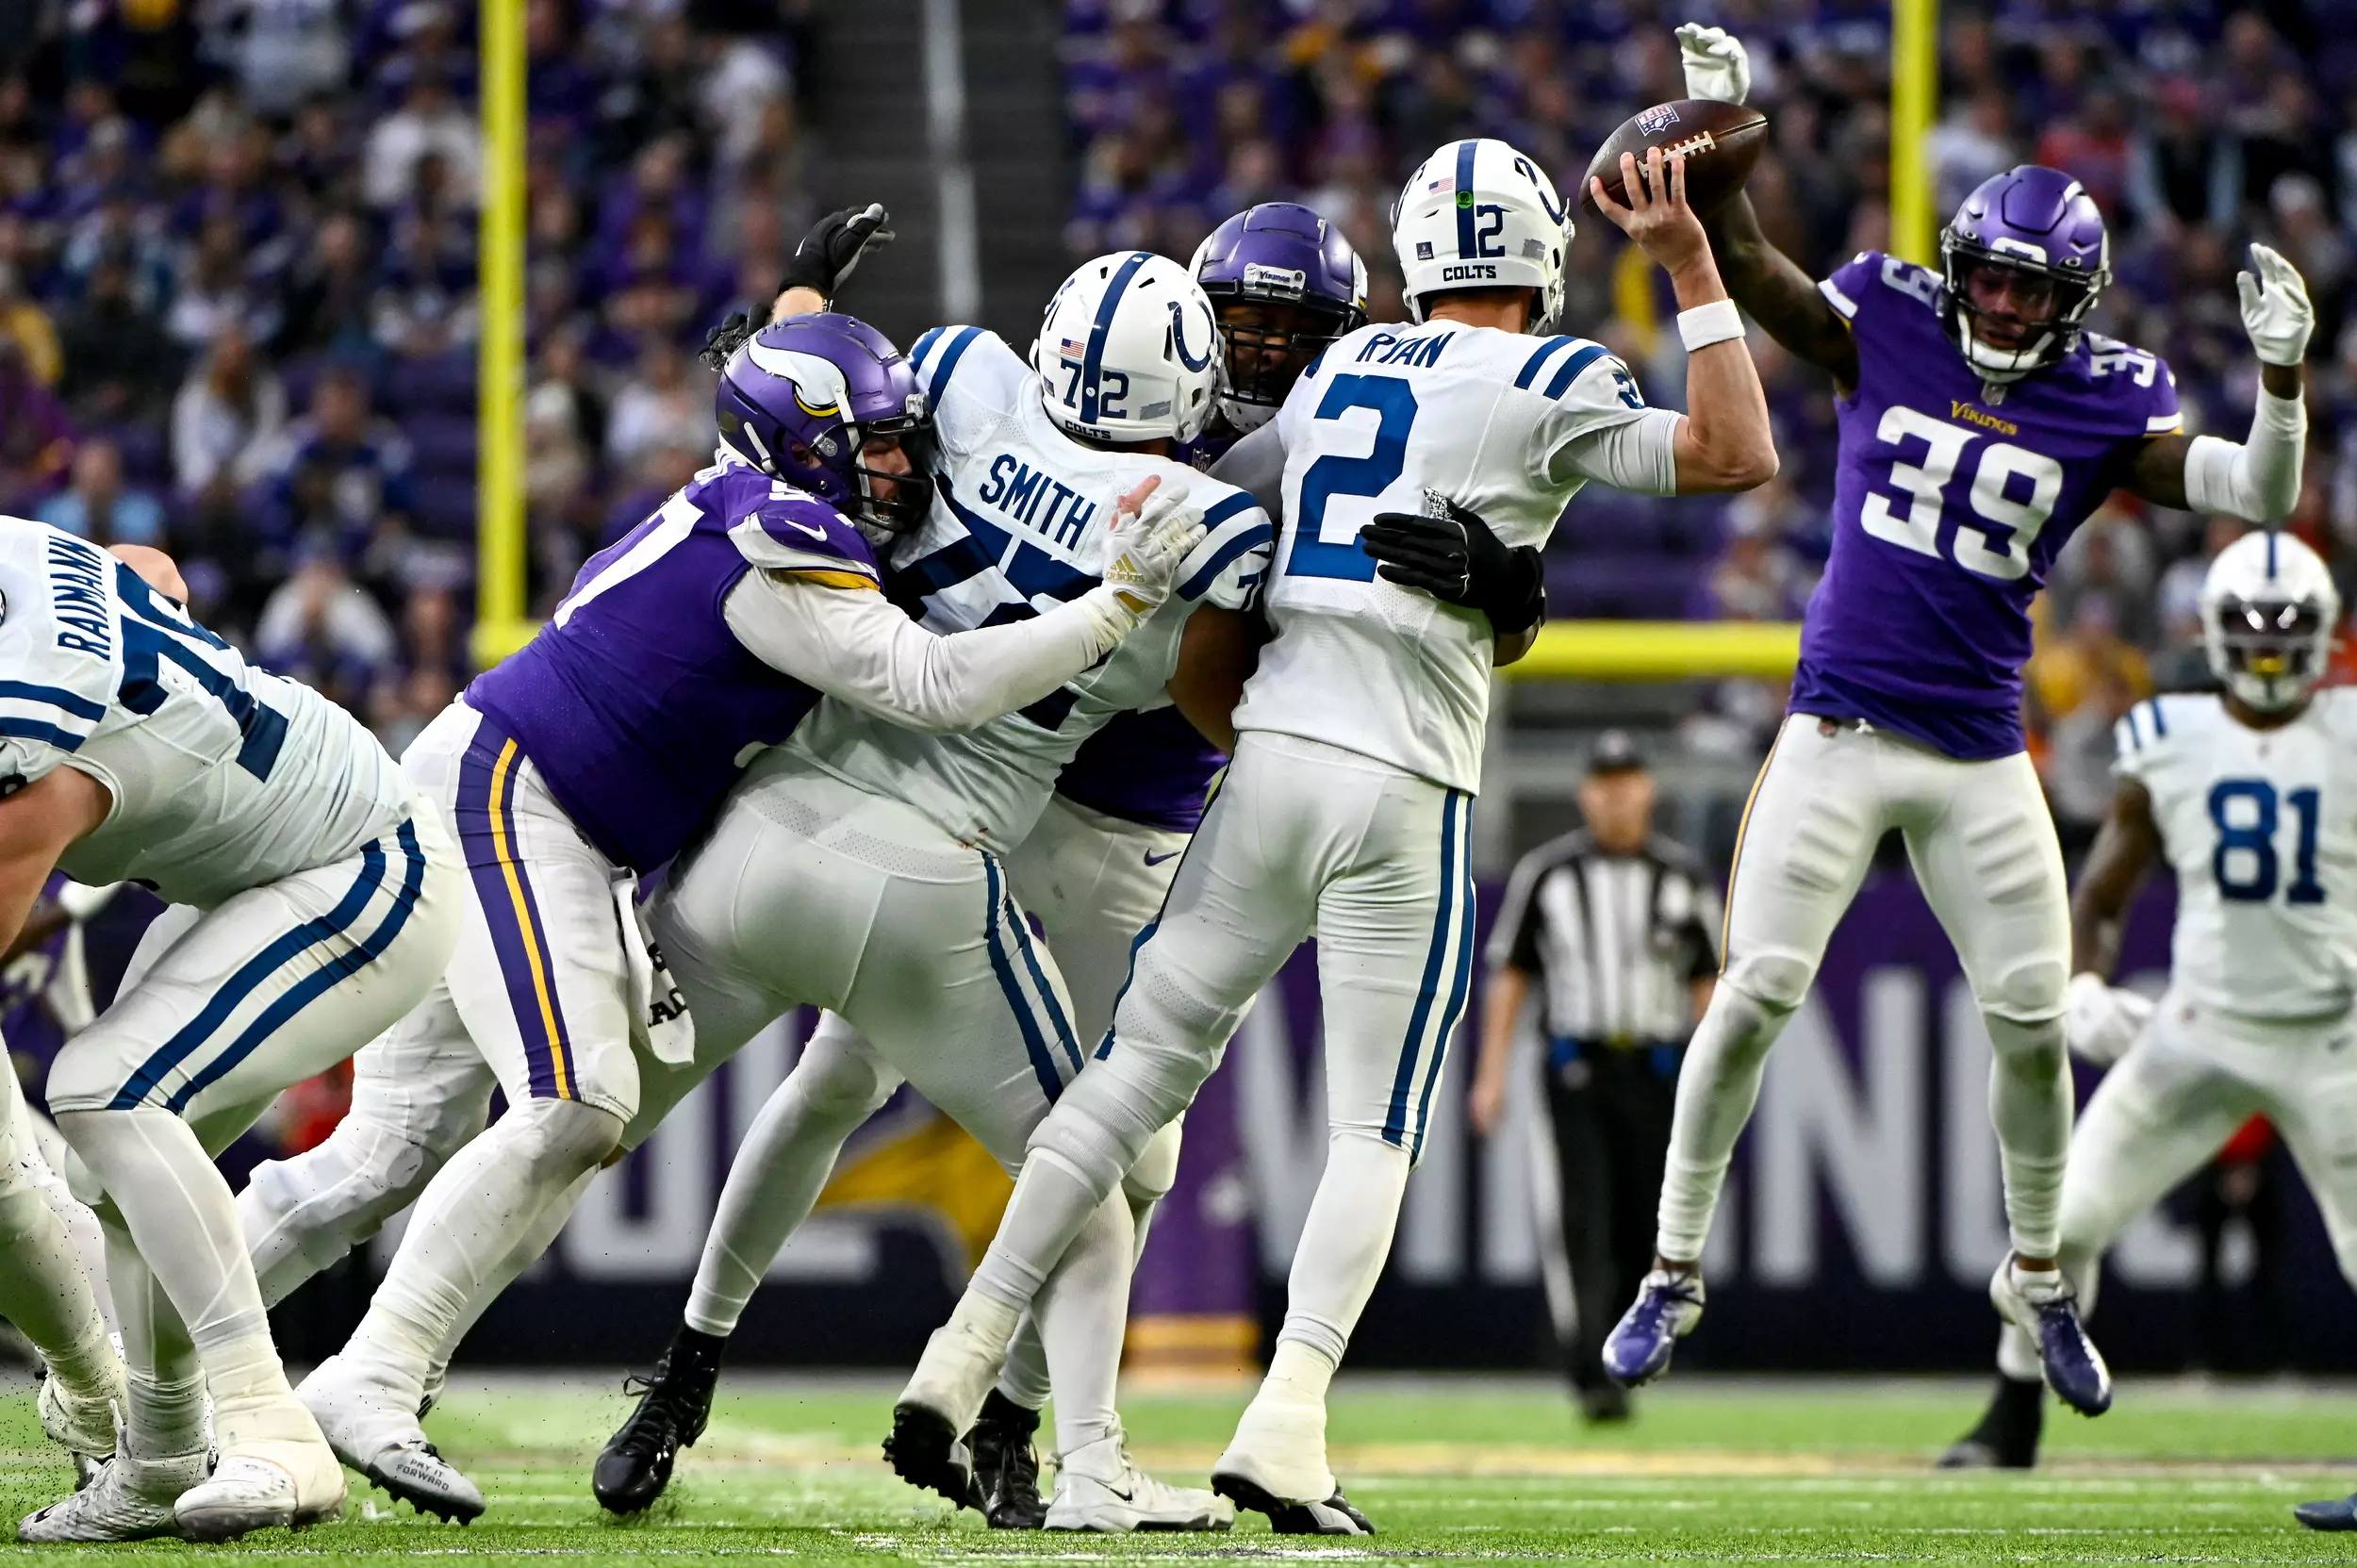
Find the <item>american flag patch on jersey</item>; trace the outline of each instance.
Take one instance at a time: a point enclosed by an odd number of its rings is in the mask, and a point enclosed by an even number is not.
[[[1665,127],[1678,123],[1680,116],[1673,104],[1661,104],[1644,110],[1636,117],[1636,123],[1640,135],[1655,136]]]

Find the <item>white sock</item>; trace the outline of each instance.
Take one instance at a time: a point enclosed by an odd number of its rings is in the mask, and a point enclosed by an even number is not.
[[[2073,1112],[2071,1084],[2060,1020],[2028,1026],[1986,1015],[1985,1022],[1994,1048],[1989,1093],[1990,1114],[2000,1146],[2006,1211],[2013,1249],[2018,1256],[2053,1258],[2058,1250],[2060,1201]]]
[[[1054,1398],[1058,1452],[1072,1453],[1108,1435],[1117,1423],[1116,1388],[1126,1329],[1134,1223],[1127,1200],[1117,1193],[1104,1199],[1080,1230],[1033,1305],[1038,1335],[1045,1347]]]
[[[124,1421],[134,1445],[141,1454],[157,1457],[192,1453],[205,1444],[203,1407],[206,1379],[187,1331],[124,1229],[110,1224],[103,1228],[110,1272],[120,1308],[128,1399]]]
[[[1329,1136],[1327,1164],[1304,1226],[1288,1279],[1286,1316],[1278,1336],[1278,1351],[1291,1342],[1305,1348],[1330,1372],[1342,1361],[1352,1330],[1385,1266],[1411,1164],[1406,1149],[1354,1132],[1338,1132]],[[1288,1368],[1306,1369],[1308,1363],[1296,1356],[1280,1358]],[[1325,1378],[1318,1378],[1315,1388],[1322,1399]],[[1271,1378],[1277,1376],[1277,1358],[1272,1361]]]
[[[1766,1055],[1788,1018],[1722,982],[1716,989],[1686,1051],[1677,1084],[1673,1129],[1658,1207],[1656,1251],[1662,1257],[1690,1263],[1701,1258],[1734,1148],[1756,1103]]]
[[[429,1367],[425,1393],[437,1393],[446,1382],[450,1364],[467,1335],[509,1285],[545,1253],[560,1234],[598,1171],[585,1173],[539,1213],[505,1257],[475,1293]]]
[[[98,1398],[112,1391],[114,1358],[106,1319],[81,1254],[52,1202],[7,1138],[0,1136],[0,1313],[29,1339],[63,1387],[78,1397]]]
[[[830,1013],[793,1070],[765,1104],[733,1157],[695,1277],[684,1318],[689,1329],[724,1338],[733,1333],[747,1304],[787,1240],[811,1213],[845,1143],[895,1089],[898,1077],[879,1065],[854,1034]]]
[[[1026,1160],[993,1243],[972,1276],[968,1294],[981,1294],[1018,1310],[1030,1304],[1118,1180],[1100,1190],[1057,1151],[1034,1147]]]
[[[357,1361],[406,1408],[415,1409],[432,1366],[466,1321],[476,1294],[489,1284],[543,1212],[600,1164],[620,1136],[622,1122],[611,1113],[570,1100],[534,1099],[511,1106],[505,1114],[452,1159],[422,1194],[396,1257],[345,1353]]]
[[[1024,1408],[1035,1411],[1045,1408],[1052,1393],[1052,1380],[1044,1342],[1038,1324],[1038,1301],[1026,1312],[1010,1346],[997,1387],[1001,1395]]]
[[[137,1249],[188,1331],[215,1401],[217,1428],[224,1450],[247,1441],[318,1439],[317,1429],[291,1394],[270,1338],[268,1323],[229,1190],[188,1126],[170,1112],[141,1106],[126,1111],[71,1112],[58,1116],[59,1129],[102,1184]]]

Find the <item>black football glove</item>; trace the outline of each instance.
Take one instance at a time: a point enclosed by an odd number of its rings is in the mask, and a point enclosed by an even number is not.
[[[803,237],[784,270],[777,292],[796,288],[813,289],[832,301],[866,254],[895,239],[884,206],[872,203],[864,209],[843,208],[823,218]]]
[[[1541,553],[1530,547],[1508,549],[1477,514],[1451,500],[1445,519],[1403,512],[1382,512],[1361,530],[1359,539],[1385,580],[1429,593],[1443,602],[1482,611],[1499,635],[1519,633],[1539,623],[1546,614]]]

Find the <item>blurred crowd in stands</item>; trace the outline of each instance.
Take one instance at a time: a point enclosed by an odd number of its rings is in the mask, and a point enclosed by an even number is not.
[[[1747,41],[1773,141],[1749,186],[1772,239],[1818,275],[1888,236],[1887,6],[1861,0],[1067,0],[1066,103],[1080,179],[1066,239],[1075,257],[1136,244],[1184,257],[1213,222],[1256,200],[1302,200],[1343,227],[1371,265],[1376,319],[1399,319],[1386,220],[1398,181],[1430,148],[1459,135],[1498,135],[1539,156],[1568,194],[1598,144],[1638,107],[1685,95],[1672,28],[1689,18],[1725,25]],[[2094,324],[2167,358],[2193,429],[2238,436],[2248,426],[2257,371],[2238,321],[2233,279],[2250,239],[2276,245],[2302,271],[2320,310],[2311,366],[2312,444],[2297,526],[2357,588],[2357,326],[2349,307],[2357,216],[2357,0],[2241,6],[2200,0],[1953,0],[1942,8],[1940,120],[1928,143],[1940,221],[1986,176],[2026,159],[2065,167],[2093,192],[2112,224],[2116,275]],[[1785,461],[1775,483],[1728,503],[1641,501],[1592,488],[1571,507],[1550,553],[1550,599],[1557,617],[1794,619],[1824,556],[1833,475],[1834,408],[1828,381],[1755,337]],[[2030,683],[2031,718],[2058,816],[2083,827],[2109,801],[2110,720],[2153,685],[2199,679],[2195,601],[2205,560],[2239,531],[2230,520],[2152,513],[2123,495],[2083,531],[2057,565]],[[1583,214],[1572,258],[1569,327],[1613,345],[1660,402],[1679,402],[1682,361],[1659,279],[1603,220]],[[1691,727],[1695,742],[1751,751],[1780,708],[1781,693],[1731,685]]]
[[[475,511],[477,25],[471,0],[0,0],[0,512],[39,517],[100,540],[161,543],[179,555],[202,618],[365,715],[397,751],[465,682]],[[536,609],[563,590],[579,562],[710,458],[710,383],[690,357],[708,326],[742,297],[766,299],[803,223],[794,81],[813,0],[526,0],[530,61],[528,481]]]

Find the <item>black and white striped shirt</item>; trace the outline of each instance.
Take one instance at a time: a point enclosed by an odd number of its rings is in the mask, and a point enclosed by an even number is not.
[[[1541,845],[1517,863],[1491,937],[1487,960],[1492,968],[1510,966],[1539,978],[1541,985],[1541,1028],[1551,1038],[1637,1045],[1684,1042],[1693,1027],[1690,982],[1717,972],[1721,900],[1699,860],[1680,845],[1655,834],[1633,855],[1606,854],[1584,829]]]

